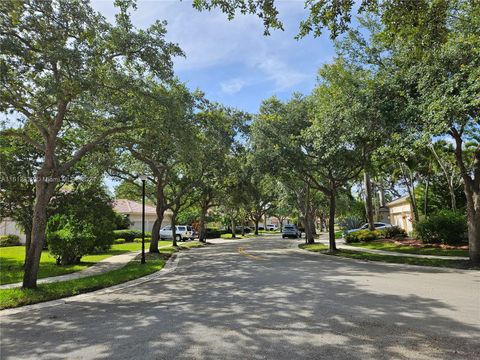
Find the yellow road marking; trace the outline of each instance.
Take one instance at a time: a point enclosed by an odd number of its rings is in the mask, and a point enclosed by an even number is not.
[[[257,260],[266,260],[262,257],[253,255],[246,252],[244,247],[239,247],[238,246],[237,251],[239,254],[252,259]]]

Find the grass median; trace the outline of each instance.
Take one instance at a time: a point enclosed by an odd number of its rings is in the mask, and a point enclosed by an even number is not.
[[[52,283],[39,284],[37,289],[23,289],[19,288],[11,289],[0,289],[0,309],[12,308],[67,297],[108,287],[142,277],[162,269],[170,255],[179,250],[200,247],[204,245],[197,242],[180,243],[177,249],[171,247],[160,249],[160,254],[146,254],[146,264],[140,264],[140,256],[137,257],[122,268],[98,275],[67,281]]]
[[[345,250],[338,250],[333,253],[328,252],[328,246],[321,244],[302,244],[298,246],[306,251],[317,252],[327,255],[370,261],[374,261],[390,263],[436,267],[441,267],[461,269],[473,269],[471,270],[480,269],[477,267],[473,267],[469,260],[460,260],[438,259],[419,258],[404,256],[400,256],[377,254],[368,253],[359,251]]]

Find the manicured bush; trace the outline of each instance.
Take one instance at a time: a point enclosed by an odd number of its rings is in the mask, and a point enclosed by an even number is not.
[[[0,236],[0,247],[17,246],[23,245],[21,244],[19,236],[11,234],[10,235],[6,235]]]
[[[346,243],[365,242],[376,240],[382,237],[383,237],[383,235],[381,231],[377,230],[373,231],[367,230],[360,230],[353,232],[349,233],[344,236],[345,240]]]
[[[64,215],[55,215],[49,222],[46,233],[48,244],[49,252],[57,259],[57,263],[63,265],[79,263],[82,256],[90,252],[94,247],[96,238],[92,230],[91,226],[75,222]]]
[[[139,243],[143,242],[142,241],[142,239],[140,236],[139,238],[135,238],[134,241],[134,242]],[[149,242],[151,241],[151,237],[145,237],[145,242]]]
[[[227,230],[220,230],[216,228],[207,228],[206,231],[206,238],[210,239],[213,238],[220,238],[222,234],[225,234],[230,232]]]
[[[118,239],[114,239],[114,244],[122,244],[126,242],[124,238],[116,238]]]
[[[126,242],[133,242],[135,238],[141,237],[143,233],[139,230],[133,229],[129,229],[125,230],[115,230],[114,232],[114,236],[115,240],[120,238],[125,239]]]
[[[382,234],[383,232],[385,238],[389,239],[402,238],[406,237],[407,235],[406,231],[401,228],[397,226],[394,226],[383,229],[382,230]]]
[[[467,242],[467,221],[465,215],[449,210],[443,210],[417,223],[415,227],[415,231],[418,237],[425,243],[436,243],[452,245],[459,245]]]

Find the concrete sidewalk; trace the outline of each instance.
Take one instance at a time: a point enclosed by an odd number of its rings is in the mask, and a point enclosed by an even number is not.
[[[38,279],[37,284],[60,282],[83,278],[91,276],[98,275],[115,270],[123,267],[135,258],[142,251],[133,251],[124,254],[112,256],[102,260],[95,264],[83,270],[59,276]],[[0,289],[8,289],[21,287],[22,282],[15,283],[2,285],[1,284]],[[163,246],[159,249],[169,247],[167,246]]]
[[[336,239],[337,249],[349,250],[368,253],[385,255],[401,257],[408,257],[430,259],[457,260],[469,260],[469,257],[453,256],[427,255],[403,253],[390,251],[370,249],[359,247],[347,245],[344,243],[344,239]],[[320,235],[319,242],[325,245],[329,244],[328,238],[328,234],[322,233]]]

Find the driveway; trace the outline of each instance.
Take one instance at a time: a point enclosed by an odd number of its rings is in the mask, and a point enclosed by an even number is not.
[[[161,278],[109,294],[91,294],[65,304],[1,316],[1,359],[298,359],[478,359],[480,355],[480,295],[479,272],[364,262],[315,254],[296,249],[297,241],[270,237],[227,242],[182,253],[176,270]]]

